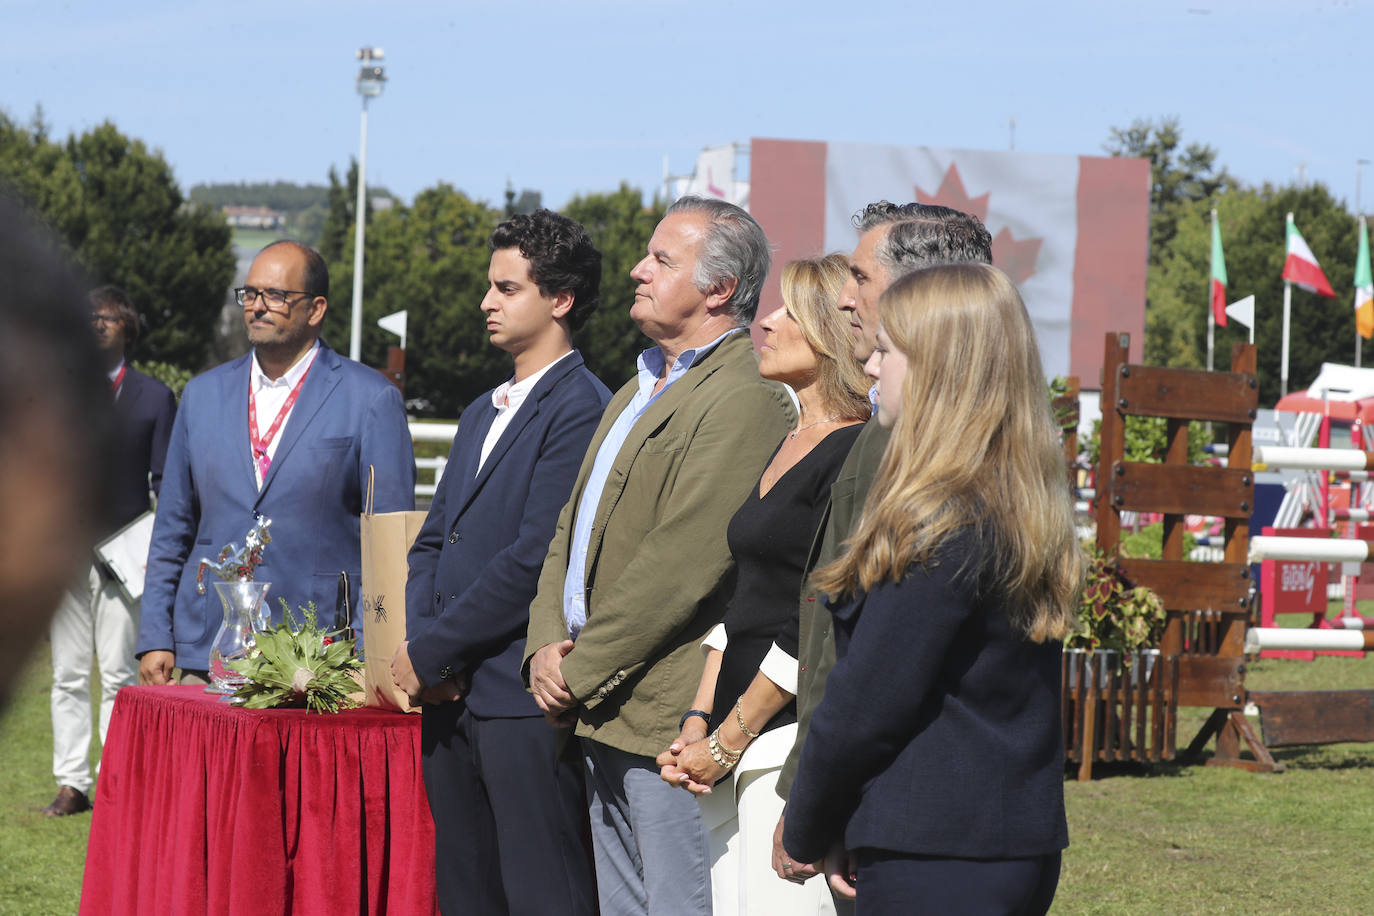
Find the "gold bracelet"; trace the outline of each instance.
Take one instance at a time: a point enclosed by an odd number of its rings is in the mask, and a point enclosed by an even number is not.
[[[742,711],[742,696],[737,702],[735,708],[735,716],[737,724],[744,735],[751,739],[755,739],[760,737],[760,732],[751,731],[745,721]]]
[[[713,760],[720,766],[727,770],[733,768],[738,762],[743,752],[731,750],[720,742],[717,730],[708,736],[708,749]]]

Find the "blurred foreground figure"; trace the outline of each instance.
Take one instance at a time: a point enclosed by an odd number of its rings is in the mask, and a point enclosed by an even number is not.
[[[53,672],[51,707],[53,735],[53,773],[59,794],[42,812],[49,816],[64,816],[89,810],[92,779],[89,756],[92,728],[91,705],[91,657],[98,659],[100,676],[100,740],[103,749],[117,690],[136,682],[137,664],[134,655],[140,608],[139,598],[130,598],[108,566],[94,556],[88,568],[79,573],[63,597],[51,629]],[[123,291],[111,285],[90,291],[90,328],[98,346],[100,365],[107,375],[116,418],[115,445],[106,458],[116,473],[109,490],[113,511],[100,536],[111,536],[149,510],[159,487],[177,401],[169,387],[133,368],[125,358],[139,337],[139,316]],[[137,550],[146,553],[146,537]]]
[[[0,529],[0,626],[6,637],[0,641],[0,706],[4,705],[29,649],[47,627],[67,585],[88,565],[93,538],[104,524],[112,469],[104,460],[113,423],[109,389],[89,327],[89,301],[51,237],[0,191],[0,470],[0,502],[4,514]]]

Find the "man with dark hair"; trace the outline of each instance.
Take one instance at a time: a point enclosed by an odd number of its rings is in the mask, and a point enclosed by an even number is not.
[[[854,333],[854,358],[866,362],[876,346],[879,299],[892,283],[915,270],[946,263],[991,263],[991,236],[977,217],[947,207],[914,203],[899,205],[882,200],[867,206],[852,220],[861,237],[849,259],[850,276],[841,292],[838,307],[848,313]],[[861,514],[890,434],[874,419],[866,423],[832,485],[829,504],[815,538],[800,603],[799,645],[795,647],[799,665],[797,701],[798,729],[794,745],[778,778],[777,793],[787,799],[811,716],[823,696],[825,679],[836,660],[830,618],[822,597],[809,584],[809,572],[835,560]],[[785,812],[774,834],[773,865],[780,877],[802,882],[817,873],[812,863],[792,863],[780,844]]]
[[[392,659],[393,678],[411,696],[422,701],[422,767],[435,827],[438,895],[443,913],[594,914],[596,907],[591,864],[585,849],[586,812],[580,759],[545,723],[521,676],[528,611],[555,522],[610,393],[585,367],[570,338],[597,307],[602,259],[581,224],[542,208],[499,224],[490,237],[489,289],[480,306],[492,344],[513,356],[514,376],[466,407],[430,511],[411,551],[406,600],[408,637]]]
[[[53,732],[53,773],[59,788],[56,798],[42,812],[49,816],[64,816],[88,810],[92,777],[89,764],[91,733],[91,666],[93,654],[100,666],[99,734],[103,747],[117,690],[135,682],[138,668],[133,652],[139,624],[139,600],[129,598],[113,573],[96,560],[66,592],[51,627],[53,674],[51,705]],[[104,533],[112,534],[150,509],[150,491],[158,493],[177,401],[169,387],[131,367],[126,358],[138,338],[139,318],[122,289],[105,285],[89,292],[91,326],[101,355],[101,367],[109,379],[117,421],[117,443],[109,459],[116,475],[110,490],[114,510]]]
[[[676,738],[704,668],[700,640],[722,617],[732,565],[725,528],[796,417],[783,386],[761,380],[748,332],[769,263],[768,243],[759,225],[744,211],[723,201],[686,197],[671,205],[649,241],[647,254],[631,272],[638,285],[630,315],[656,346],[640,354],[637,373],[612,399],[584,457],[543,566],[524,652],[531,690],[550,722],[576,727],[588,773],[592,832],[601,915],[711,913],[708,836],[695,797],[661,781],[654,756]]]
[[[0,710],[4,707],[31,648],[46,632],[67,587],[91,565],[90,547],[100,530],[108,530],[115,469],[109,458],[114,448],[114,409],[100,351],[90,331],[91,303],[56,240],[8,195],[8,189],[0,181],[0,431],[0,503],[6,511],[0,531],[0,631]],[[92,713],[88,701],[83,710],[88,731]]]
[[[377,512],[412,509],[416,468],[400,393],[380,373],[343,358],[318,339],[328,303],[328,271],[320,254],[297,242],[279,241],[261,250],[234,296],[242,307],[252,352],[190,380],[172,431],[149,557],[138,643],[140,683],[166,684],[179,666],[183,682],[202,683],[207,680],[210,649],[223,610],[211,588],[201,595],[196,584],[199,559],[214,559],[223,544],[242,541],[260,515],[272,521],[272,540],[255,577],[271,584],[269,607],[273,621],[281,618],[280,600],[294,611],[312,602],[319,608],[333,608],[340,570],[360,580],[359,516],[370,469],[375,469]],[[361,634],[361,606],[354,605],[351,624]]]

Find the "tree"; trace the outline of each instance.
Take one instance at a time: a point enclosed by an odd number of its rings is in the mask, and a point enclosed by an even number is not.
[[[1253,293],[1256,297],[1256,339],[1262,404],[1272,405],[1280,395],[1283,282],[1280,276],[1286,255],[1285,218],[1290,211],[1336,291],[1352,290],[1354,257],[1357,246],[1357,222],[1323,185],[1276,188],[1267,184],[1257,189],[1237,187],[1210,201],[1194,201],[1179,208],[1175,236],[1157,254],[1151,274],[1145,350],[1147,363],[1199,368],[1204,365],[1210,267],[1210,208],[1216,206],[1225,248],[1229,285],[1226,293],[1232,301]],[[1353,348],[1354,315],[1349,296],[1326,299],[1295,289],[1292,295],[1289,389],[1306,387],[1325,361],[1350,362]],[[1215,331],[1216,367],[1227,369],[1233,343],[1247,340],[1247,329],[1235,321]]]
[[[399,205],[372,214],[366,233],[362,356],[365,364],[384,365],[386,348],[396,340],[375,324],[381,316],[404,309],[409,313],[406,396],[424,403],[418,412],[453,417],[479,393],[501,382],[510,372],[509,357],[490,346],[478,308],[485,292],[488,261],[487,240],[500,214],[482,202],[473,201],[447,183],[422,191],[410,207]],[[332,306],[326,315],[324,333],[334,346],[346,349],[349,336],[350,306],[353,271],[353,234],[346,234],[339,256],[330,260]]]
[[[164,158],[138,140],[125,137],[109,121],[60,145],[49,140],[40,116],[28,129],[18,126],[0,112],[0,182],[10,184],[24,201],[53,227],[95,284],[111,283],[122,287],[149,321],[149,330],[137,348],[139,357],[193,370],[203,369],[210,353],[213,326],[225,300],[235,267],[228,226],[217,212],[186,203]]]
[[[1150,239],[1151,267],[1155,265],[1155,258],[1173,238],[1181,211],[1187,204],[1208,200],[1234,186],[1235,182],[1225,170],[1216,167],[1216,151],[1208,145],[1190,143],[1180,151],[1182,132],[1177,116],[1161,118],[1158,123],[1148,119],[1138,119],[1126,128],[1111,128],[1110,137],[1104,148],[1112,156],[1147,158],[1151,163],[1151,228]]]
[[[667,207],[657,199],[646,207],[641,191],[623,182],[615,192],[583,195],[573,198],[564,209],[563,214],[584,224],[603,257],[600,305],[575,340],[590,370],[613,390],[634,373],[635,358],[649,343],[629,316],[636,284],[629,276],[630,270],[644,257],[647,243]]]

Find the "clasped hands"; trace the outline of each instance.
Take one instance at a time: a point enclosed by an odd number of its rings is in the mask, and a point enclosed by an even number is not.
[[[661,778],[669,784],[683,788],[696,795],[709,794],[712,786],[723,778],[729,770],[714,761],[709,751],[706,722],[697,716],[690,716],[684,723],[679,736],[666,751],[657,756],[655,763],[659,765]]]
[[[576,724],[578,701],[568,688],[561,672],[561,660],[573,650],[575,644],[571,639],[543,646],[530,657],[529,668],[529,683],[533,697],[550,725],[562,728],[571,727]]]

